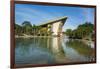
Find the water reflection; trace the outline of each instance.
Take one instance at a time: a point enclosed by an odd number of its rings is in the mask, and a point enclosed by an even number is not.
[[[94,48],[92,48],[87,44],[80,40],[71,40],[66,38],[54,37],[48,37],[50,38],[44,37],[36,37],[32,38],[16,38],[16,42],[15,55],[15,62],[17,65],[20,64],[48,64],[63,63],[81,62],[85,62],[94,61]]]
[[[63,43],[62,47],[63,46],[63,48],[65,52],[65,54],[67,57],[71,59],[71,62],[84,62],[84,61],[86,62],[87,61],[88,62],[88,61],[94,61],[94,49],[91,48],[91,47],[82,42],[81,40],[69,40],[69,41],[66,41],[66,43],[65,44]],[[66,45],[65,45],[66,44]]]

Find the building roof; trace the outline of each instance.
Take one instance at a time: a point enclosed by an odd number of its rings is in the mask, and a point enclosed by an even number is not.
[[[37,26],[41,26],[53,23],[61,20],[64,21],[63,23],[65,23],[65,22],[67,18],[66,16],[62,17],[52,20],[49,21],[41,24]]]

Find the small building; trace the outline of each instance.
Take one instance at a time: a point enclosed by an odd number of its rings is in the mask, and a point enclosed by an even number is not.
[[[41,28],[39,31],[38,35],[47,36],[49,35],[54,36],[61,36],[62,34],[62,28],[67,18],[66,16],[64,17],[62,17],[57,19],[51,20],[45,23],[39,25],[37,26]]]

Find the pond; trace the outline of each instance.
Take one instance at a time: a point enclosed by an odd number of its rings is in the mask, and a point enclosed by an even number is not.
[[[90,62],[95,61],[95,57],[94,44],[89,44],[88,42],[88,44],[81,40],[75,39],[62,38],[58,37],[35,37],[33,38],[16,38],[16,42],[15,55],[15,64],[18,65],[32,64],[36,65],[43,64],[57,64],[70,63],[85,62]]]

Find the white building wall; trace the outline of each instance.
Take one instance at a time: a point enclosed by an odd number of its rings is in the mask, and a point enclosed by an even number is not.
[[[61,21],[53,23],[52,28],[52,30],[53,34],[51,35],[58,35],[58,31],[60,26]]]

